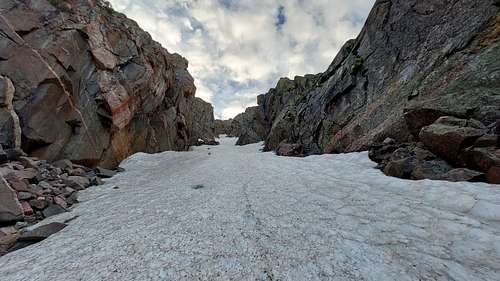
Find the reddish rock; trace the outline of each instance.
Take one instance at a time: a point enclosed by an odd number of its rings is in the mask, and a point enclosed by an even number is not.
[[[493,147],[474,147],[466,150],[461,156],[464,160],[468,166],[473,168],[478,169],[484,172],[488,172],[491,167],[496,166],[500,166],[500,155],[498,155],[498,151]]]
[[[279,145],[279,146],[276,153],[280,156],[286,156],[291,157],[302,156],[304,152],[303,146],[299,144],[293,144],[283,143]]]
[[[498,143],[499,137],[498,135],[489,134],[481,136],[479,139],[478,138],[474,144],[474,147],[499,147],[500,145],[499,141]]]
[[[486,128],[476,121],[460,119],[446,116],[439,118],[436,122],[429,126],[422,128],[419,137],[420,139],[429,150],[439,156],[453,163],[460,163],[460,152],[468,146],[472,145],[475,141],[486,133]]]
[[[54,203],[65,209],[67,209],[68,206],[66,201],[63,197],[59,196],[55,196],[57,197],[54,197]]]
[[[34,212],[29,203],[25,201],[21,201],[23,202],[20,202],[25,216],[30,216],[34,214]]]
[[[18,192],[23,192],[21,191],[30,192],[29,184],[27,181],[20,178],[17,175],[13,174],[9,174],[9,175],[5,177],[8,182],[12,188]]]
[[[32,168],[28,168],[18,171],[15,172],[15,173],[18,177],[22,179],[31,180],[35,178],[37,176],[38,172],[36,169]]]
[[[0,73],[9,78],[15,88],[14,101],[15,112],[22,121],[17,131],[22,138],[21,146],[29,155],[52,161],[65,158],[86,166],[114,168],[129,155],[141,151],[150,153],[168,150],[187,150],[194,136],[207,140],[214,138],[213,113],[208,106],[196,107],[194,80],[188,71],[188,61],[179,55],[170,53],[154,40],[133,21],[121,14],[113,12],[103,1],[65,1],[55,0],[34,4],[29,1],[9,1],[0,17],[0,33],[8,35],[0,37],[1,55]],[[0,109],[0,127],[13,131],[12,111]],[[26,31],[26,36],[19,36],[17,31]],[[178,126],[178,120],[184,120],[182,127]]]
[[[500,184],[500,166],[494,166],[496,167],[491,167],[488,171],[486,176],[489,183],[496,184]]]
[[[441,111],[433,109],[427,108],[420,108],[416,109],[409,110],[404,114],[404,118],[409,131],[414,137],[418,139],[421,129],[432,124],[439,118],[448,114]]]

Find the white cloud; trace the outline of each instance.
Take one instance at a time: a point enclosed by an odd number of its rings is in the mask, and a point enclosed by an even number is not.
[[[255,97],[273,87],[280,77],[322,72],[326,69],[345,41],[356,36],[375,0],[264,0],[260,1],[250,0],[110,0],[113,7],[136,21],[158,41],[171,52],[178,52],[189,60],[189,70],[195,79],[198,96],[214,104],[216,116],[225,118],[229,118],[243,111],[246,106],[255,103]],[[280,20],[277,15],[281,6],[283,12],[282,25],[276,25]]]

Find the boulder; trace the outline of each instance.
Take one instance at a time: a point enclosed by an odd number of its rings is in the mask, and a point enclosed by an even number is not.
[[[500,166],[494,166],[489,169],[487,173],[487,181],[492,184],[500,184]]]
[[[419,135],[422,128],[430,125],[434,123],[438,119],[443,116],[448,115],[444,112],[430,108],[417,108],[415,109],[408,110],[404,113],[404,117],[406,125],[411,134],[417,139],[419,138]]]
[[[46,218],[60,214],[66,212],[66,210],[62,207],[56,204],[49,204],[49,206],[42,211],[42,213],[44,216]]]
[[[473,145],[476,140],[487,133],[486,127],[479,122],[474,120],[467,120],[446,116],[438,119],[436,122],[429,126],[422,128],[419,137],[420,139],[429,150],[439,156],[453,163],[459,163],[461,151],[469,146]]]
[[[468,167],[473,167],[471,168],[477,169],[484,172],[488,172],[490,168],[496,166],[500,166],[500,149],[496,149],[495,147],[472,147],[467,149],[461,154],[461,158],[464,160]]]
[[[13,101],[15,89],[10,79],[0,75],[0,143],[3,147],[8,148],[19,148],[21,144],[21,130],[19,118],[14,110],[13,105]]]
[[[67,225],[63,223],[55,222],[51,222],[53,223],[45,224],[40,226],[24,232],[20,235],[18,240],[21,241],[30,241],[37,242],[41,241],[58,232],[65,228]]]
[[[90,186],[91,185],[91,181],[89,178],[80,176],[70,176],[69,175],[68,180],[74,182],[83,188],[86,188]]]
[[[295,144],[283,143],[281,144],[280,144],[276,152],[277,156],[285,156],[292,157],[303,156],[304,150],[303,146],[300,144]]]
[[[450,171],[438,177],[437,179],[442,180],[454,182],[468,181],[469,182],[482,182],[486,181],[485,174],[480,172],[464,168],[458,168]]]
[[[10,186],[3,176],[0,176],[0,224],[3,224],[22,220],[24,217],[23,208],[19,201],[15,192]]]
[[[62,159],[57,161],[56,161],[51,164],[54,166],[60,168],[64,170],[72,170],[73,168],[73,164],[70,160],[66,159]]]

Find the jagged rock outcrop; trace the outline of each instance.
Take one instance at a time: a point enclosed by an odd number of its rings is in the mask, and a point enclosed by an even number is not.
[[[267,132],[266,127],[262,125],[265,119],[265,114],[259,106],[247,108],[244,113],[239,114],[232,120],[230,132],[229,136],[238,136],[238,140],[235,145],[245,145],[258,142],[263,141]]]
[[[0,4],[0,72],[2,85],[6,79],[12,81],[14,93],[13,108],[20,121],[22,136],[21,146],[28,154],[52,161],[65,158],[86,166],[115,167],[121,160],[138,151],[153,153],[166,150],[183,150],[193,143],[193,137],[204,139],[213,139],[213,113],[199,101],[194,99],[196,88],[187,70],[188,61],[177,54],[170,54],[156,42],[133,21],[118,13],[99,0],[68,0],[54,1],[2,0]],[[0,127],[8,123],[2,108]],[[6,143],[2,127],[2,145],[12,146],[12,141]]]
[[[265,128],[265,150],[275,150],[281,142],[302,144],[306,154],[346,152],[365,150],[372,144],[390,137],[401,143],[418,140],[419,129],[432,123],[441,116],[453,116],[468,119],[474,118],[487,126],[500,118],[500,71],[497,66],[500,56],[500,17],[498,1],[492,0],[425,1],[411,0],[377,0],[362,31],[356,39],[348,41],[324,73],[291,79],[281,79],[276,87],[258,98],[259,111],[263,113],[263,118],[258,120],[258,125]],[[426,113],[417,128],[408,128],[403,114],[410,111]]]
[[[214,145],[218,143],[215,140],[216,135],[215,132],[215,122],[214,118],[213,107],[211,104],[204,101],[200,98],[195,98],[190,101],[190,106],[191,110],[187,109],[192,115],[191,119],[193,124],[191,125],[193,134],[190,139],[191,139],[191,145],[199,145],[203,144]]]

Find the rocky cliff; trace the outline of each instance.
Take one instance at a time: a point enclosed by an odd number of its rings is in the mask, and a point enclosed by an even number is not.
[[[346,43],[325,72],[319,74],[280,80],[275,88],[258,97],[259,112],[264,114],[263,119],[250,116],[245,119],[258,119],[258,126],[266,128],[264,136],[266,150],[276,150],[281,142],[303,145],[305,154],[350,152],[368,149],[373,144],[391,138],[400,143],[418,141],[421,128],[430,125],[440,117],[447,115],[467,119],[475,119],[488,126],[500,118],[500,70],[497,65],[500,60],[500,21],[499,2],[495,0],[441,0],[377,0],[362,31],[357,38]]]
[[[157,152],[167,150],[184,150],[197,139],[213,139],[213,113],[210,106],[194,98],[196,89],[191,76],[187,71],[188,61],[179,55],[167,52],[133,21],[118,13],[100,0],[2,0],[0,5],[0,90],[5,97],[12,96],[12,100],[2,98],[0,109],[1,144],[6,148],[20,147],[30,155],[49,160],[66,158],[83,165],[114,167],[123,159],[136,152]]]

